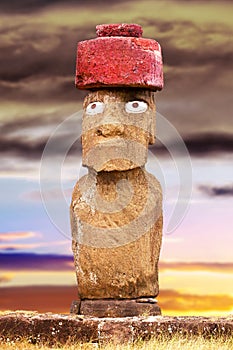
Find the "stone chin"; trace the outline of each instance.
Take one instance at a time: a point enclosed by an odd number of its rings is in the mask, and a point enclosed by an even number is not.
[[[94,170],[98,172],[103,171],[109,171],[107,172],[113,171],[117,171],[115,170],[121,171],[125,171],[134,169],[138,167],[138,165],[126,159],[113,159],[115,160],[111,160],[99,167],[93,167]]]
[[[142,167],[146,164],[148,149],[140,143],[130,140],[115,139],[111,139],[100,143],[96,145],[87,152],[83,152],[83,166],[85,166],[93,169],[97,172],[104,171],[124,171]]]

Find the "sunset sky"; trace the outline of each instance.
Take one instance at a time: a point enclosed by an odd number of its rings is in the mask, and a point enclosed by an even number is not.
[[[151,147],[147,169],[161,181],[164,195],[164,232],[160,263],[160,294],[158,298],[163,314],[178,315],[225,315],[233,313],[233,241],[232,228],[233,186],[233,125],[232,121],[233,55],[233,3],[229,1],[169,1],[165,0],[121,1],[94,0],[8,1],[3,0],[0,4],[1,53],[0,58],[0,125],[1,129],[0,146],[1,161],[0,192],[0,309],[36,309],[40,311],[68,312],[72,299],[76,297],[75,276],[72,258],[69,219],[69,206],[73,185],[85,171],[81,166],[80,137],[81,129],[82,101],[85,93],[74,88],[75,62],[77,41],[96,38],[95,25],[105,23],[137,23],[143,27],[143,36],[156,39],[163,48],[165,84],[164,90],[156,94],[157,106],[157,144]],[[179,148],[177,135],[181,136],[189,152],[185,153],[184,144]],[[172,212],[179,205],[181,210],[172,218]]]

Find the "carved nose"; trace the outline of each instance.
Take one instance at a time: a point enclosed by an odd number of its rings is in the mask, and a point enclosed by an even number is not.
[[[99,126],[97,130],[96,131],[96,135],[98,136],[109,137],[122,136],[124,133],[124,125],[120,124],[107,124]]]

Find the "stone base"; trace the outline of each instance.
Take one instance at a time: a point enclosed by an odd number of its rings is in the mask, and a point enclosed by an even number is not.
[[[233,316],[225,317],[221,318],[217,317],[175,317],[151,316],[147,317],[103,318],[97,318],[73,315],[65,315],[49,313],[45,314],[38,314],[37,312],[23,311],[0,313],[0,349],[5,346],[1,344],[7,343],[9,349],[11,342],[15,342],[11,347],[17,349],[22,348],[21,341],[25,342],[24,349],[28,348],[26,343],[43,345],[61,349],[62,344],[76,345],[80,343],[89,343],[94,342],[98,346],[97,344],[122,343],[135,342],[139,340],[148,340],[152,338],[169,339],[173,337],[180,337],[183,343],[188,337],[199,336],[212,340],[220,338],[225,339],[227,343],[232,339],[233,329]],[[145,343],[144,349],[148,348]]]
[[[150,298],[141,298],[137,299],[125,299],[119,300],[109,299],[89,300],[87,299],[79,301],[73,301],[70,310],[71,314],[77,314],[87,316],[103,318],[106,317],[121,317],[144,316],[154,316],[161,315],[161,310],[157,303],[156,299]]]

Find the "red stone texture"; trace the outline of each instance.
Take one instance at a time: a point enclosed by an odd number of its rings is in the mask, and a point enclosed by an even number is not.
[[[98,37],[120,36],[135,37],[141,37],[143,32],[142,28],[140,25],[134,24],[128,24],[122,23],[124,24],[109,24],[97,25],[96,28],[96,33]]]
[[[159,43],[154,40],[139,37],[115,36],[102,36],[95,39],[79,42],[77,52],[76,79],[76,86],[80,89],[88,89],[106,87],[128,87],[149,89],[154,91],[163,89],[163,69],[161,50]],[[116,29],[109,27],[102,29],[102,33],[106,34],[111,31],[116,32]],[[133,26],[132,31],[136,31]]]

